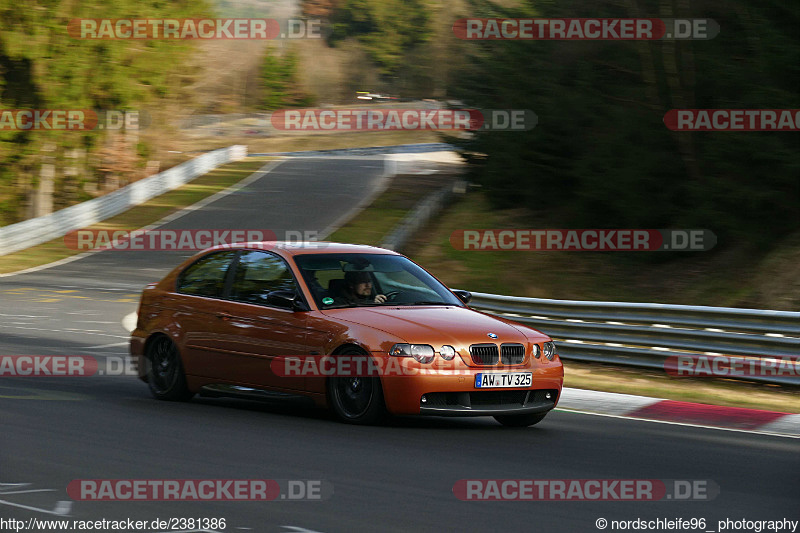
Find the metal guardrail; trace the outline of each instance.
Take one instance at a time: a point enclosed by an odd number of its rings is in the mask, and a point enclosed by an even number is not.
[[[574,301],[516,297],[473,292],[471,307],[528,325],[553,337],[562,358],[582,361],[608,363],[652,369],[664,370],[667,358],[690,355],[723,355],[747,359],[756,358],[763,362],[779,356],[792,357],[794,362],[794,374],[782,372],[777,375],[726,376],[734,379],[800,386],[800,312],[644,303]]]
[[[0,256],[30,247],[65,235],[71,231],[77,230],[114,216],[132,207],[178,187],[206,173],[223,164],[244,158],[247,154],[247,147],[240,144],[206,153],[162,172],[146,178],[101,197],[62,209],[51,214],[0,227]]]

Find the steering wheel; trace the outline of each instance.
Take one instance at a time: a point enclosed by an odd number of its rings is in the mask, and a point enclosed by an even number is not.
[[[397,297],[401,292],[402,291],[396,290],[392,291],[391,291],[384,293],[384,296],[386,296],[386,303],[395,301]]]

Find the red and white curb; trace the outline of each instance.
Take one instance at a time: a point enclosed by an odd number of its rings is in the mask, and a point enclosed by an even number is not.
[[[753,409],[702,404],[631,395],[579,389],[564,388],[557,409],[562,409],[607,415],[698,426],[720,428],[796,437],[800,437],[800,414],[792,414]]]

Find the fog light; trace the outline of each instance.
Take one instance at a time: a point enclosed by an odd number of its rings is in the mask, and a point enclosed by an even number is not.
[[[449,345],[443,345],[440,350],[440,356],[445,360],[451,360],[455,357],[456,353],[455,348]]]
[[[425,395],[422,395],[421,399],[421,403],[427,403],[427,399]]]
[[[545,398],[547,399],[551,399],[551,392],[550,394],[549,392],[545,394]]]

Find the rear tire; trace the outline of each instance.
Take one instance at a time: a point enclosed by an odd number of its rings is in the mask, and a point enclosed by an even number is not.
[[[513,415],[498,415],[493,417],[501,424],[507,427],[526,427],[534,425],[543,420],[547,414],[535,414]]]
[[[378,423],[386,417],[386,411],[380,377],[330,377],[327,382],[327,389],[329,404],[340,421],[347,423],[361,425],[370,425]],[[363,356],[367,355],[363,351],[352,348],[338,354],[343,356],[354,355]]]
[[[149,366],[147,375],[149,388],[153,396],[159,400],[174,401],[187,401],[195,394],[189,391],[177,346],[167,337],[161,336],[151,342],[146,353]]]

